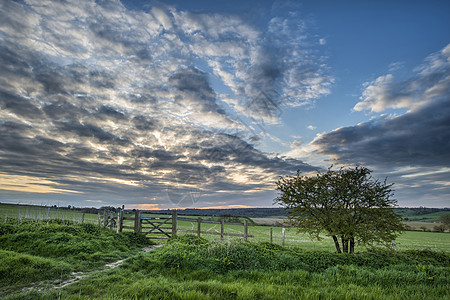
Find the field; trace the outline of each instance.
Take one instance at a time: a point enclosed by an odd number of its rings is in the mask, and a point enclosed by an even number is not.
[[[450,280],[450,252],[425,250],[385,251],[363,251],[354,255],[333,253],[329,251],[307,250],[297,247],[285,247],[265,242],[214,242],[191,235],[184,235],[170,240],[165,246],[151,250],[147,238],[127,233],[116,234],[107,229],[88,224],[73,224],[56,221],[27,221],[15,222],[11,220],[7,223],[0,223],[0,293],[7,299],[448,299]],[[138,250],[145,247],[150,251],[146,252]]]
[[[26,205],[20,205],[0,203],[0,220],[5,220],[8,218],[12,218],[23,219],[21,218],[30,219],[40,220],[47,219],[56,219],[72,221],[81,223],[83,214],[79,211],[66,208],[60,208]],[[98,224],[98,214],[86,213],[84,218],[84,222],[89,223]]]
[[[15,210],[12,206],[0,206],[0,294],[6,299],[352,299],[450,299],[450,233],[407,231],[396,239],[397,252],[387,248],[369,249],[358,246],[356,255],[336,254],[331,239],[326,237],[320,241],[313,241],[293,228],[286,228],[285,247],[281,247],[281,227],[256,225],[256,220],[249,228],[249,242],[243,242],[241,237],[225,237],[223,243],[217,235],[204,235],[200,238],[191,234],[179,233],[178,237],[165,242],[161,248],[154,249],[151,242],[142,235],[127,230],[119,234],[98,225],[98,215],[93,214],[81,224],[81,212],[59,209],[60,219],[47,219],[53,211],[34,207],[21,207]],[[192,215],[191,220],[177,222],[180,229],[193,229],[197,226],[197,217]],[[220,232],[220,224],[203,223],[201,231]],[[226,224],[224,233],[243,233],[243,226]],[[232,217],[229,221],[238,222],[250,219]],[[204,216],[204,220],[217,221],[221,218]],[[273,234],[273,243],[269,243],[271,227]],[[128,225],[132,226],[134,220],[127,220]]]
[[[0,204],[0,222],[10,217],[21,219],[22,218],[28,218],[41,220],[50,218],[70,221],[76,223],[81,223],[83,213],[65,208],[53,208],[23,205],[4,204]],[[450,233],[406,231],[396,240],[396,245],[399,250],[424,249],[430,249],[440,251],[450,251]],[[250,221],[249,234],[255,236],[249,239],[253,242],[270,242],[270,228],[272,228],[273,234],[273,243],[281,245],[282,241],[282,228],[280,225],[287,219],[280,217],[255,218],[233,217],[228,217],[228,221],[235,223],[242,223],[246,219]],[[323,236],[323,240],[319,241],[315,240],[311,240],[308,236],[297,232],[295,228],[286,227],[285,245],[299,247],[306,250],[315,250],[334,251],[334,247],[329,237]],[[435,212],[429,209],[421,212],[422,214],[414,216],[416,210],[412,209],[399,209],[399,211],[410,218],[420,217],[429,219],[449,212]],[[422,231],[420,227],[424,227],[431,232],[438,223],[410,221],[404,222],[415,230]],[[181,216],[184,218],[191,218],[193,222],[185,221],[178,221],[178,228],[183,229],[193,230],[197,228],[197,216]],[[226,225],[225,227],[225,233],[238,233],[243,234],[243,225]],[[202,223],[202,231],[220,232],[220,224],[214,224]],[[99,215],[86,213],[84,219],[85,223],[98,224]],[[218,240],[218,235],[202,235],[202,237],[210,241]],[[201,216],[203,220],[219,221],[221,217],[207,216]],[[226,236],[224,241],[235,241],[243,239],[238,237],[230,237]],[[131,227],[134,225],[134,220],[129,220],[124,223]],[[152,213],[143,216],[155,216],[166,217],[169,215],[160,215]],[[133,218],[134,214],[130,212],[124,216],[129,218]],[[185,233],[178,233],[182,235]],[[127,231],[133,231],[129,229]]]

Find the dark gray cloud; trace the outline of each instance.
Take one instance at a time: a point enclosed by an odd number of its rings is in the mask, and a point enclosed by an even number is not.
[[[42,117],[43,114],[39,107],[35,105],[28,100],[18,95],[13,94],[5,91],[0,91],[0,105],[1,109],[10,111],[19,116],[27,118],[35,118]]]
[[[441,167],[450,166],[450,97],[444,101],[435,102],[409,113],[396,117],[386,117],[377,119],[354,126],[341,128],[319,137],[312,143],[320,149],[318,154],[335,155],[341,161],[348,163],[357,163],[375,165],[398,166],[428,166]]]
[[[425,64],[418,68],[415,76],[406,80],[395,82],[393,76],[382,76],[367,87],[363,93],[362,101],[357,104],[354,108],[378,111],[393,107],[402,108],[409,108],[407,112],[398,116],[387,116],[379,117],[355,126],[341,128],[318,137],[312,144],[318,148],[318,154],[336,155],[340,161],[381,165],[404,166],[440,166],[445,167],[450,165],[450,44],[442,50],[428,57]]]
[[[207,74],[195,68],[187,68],[176,71],[169,79],[168,82],[173,88],[174,100],[177,102],[182,104],[191,109],[202,112],[213,112],[223,114],[226,112],[219,108],[216,102],[216,96],[208,81]]]

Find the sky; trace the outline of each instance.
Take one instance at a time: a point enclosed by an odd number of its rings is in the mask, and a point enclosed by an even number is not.
[[[139,209],[272,207],[277,196],[275,183],[280,176],[294,175],[297,170],[307,175],[333,167],[365,166],[372,170],[374,177],[392,184],[400,207],[450,207],[450,1],[323,1],[209,1],[67,0],[63,1],[23,0],[19,1],[1,0],[0,8],[0,202],[83,207],[122,206]]]

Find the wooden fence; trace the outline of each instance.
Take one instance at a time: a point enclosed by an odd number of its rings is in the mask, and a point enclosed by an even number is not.
[[[177,232],[181,232],[196,233],[199,237],[204,234],[220,235],[221,240],[223,240],[225,236],[232,236],[243,237],[244,240],[248,240],[249,237],[255,237],[248,234],[248,221],[244,219],[243,230],[243,234],[237,233],[225,233],[225,225],[243,225],[240,223],[226,223],[223,217],[220,222],[216,221],[203,220],[200,216],[196,220],[197,224],[197,230],[190,230],[178,228],[177,223],[179,221],[193,221],[196,219],[183,217],[179,217],[176,210],[172,211],[167,217],[158,216],[158,217],[148,217],[143,216],[146,211],[135,210],[133,217],[124,217],[124,210],[123,206],[118,215],[117,226],[117,233],[122,232],[123,229],[131,229],[136,233],[143,233],[152,239],[167,239],[177,235]],[[219,232],[201,231],[201,223],[217,224],[221,224],[221,231]],[[124,220],[134,220],[134,226],[128,226],[124,225]],[[152,235],[161,235],[156,237]]]

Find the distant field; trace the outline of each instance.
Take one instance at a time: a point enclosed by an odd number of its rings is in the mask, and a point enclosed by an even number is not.
[[[450,214],[450,212],[448,211],[441,211],[443,212],[439,212],[422,215],[416,215],[405,217],[409,220],[413,221],[432,222],[439,222],[441,216],[445,215]]]
[[[29,219],[43,220],[44,219],[57,219],[68,220],[76,222],[81,222],[82,218],[82,212],[65,208],[53,207],[34,206],[28,205],[20,205],[0,203],[0,220],[4,220],[8,218]],[[85,213],[84,222],[89,223],[98,224],[98,216],[95,214],[89,214]]]
[[[439,222],[441,216],[445,215],[450,214],[450,209],[443,209],[423,208],[396,208],[395,211],[403,217],[405,221],[410,221],[433,222]]]
[[[442,223],[438,222],[432,222],[434,223],[429,222],[419,221],[405,221],[403,222],[413,230],[423,231],[423,230],[425,227],[427,231],[434,231],[434,227],[442,225]]]
[[[265,225],[267,226],[279,224],[280,225],[287,221],[287,218],[279,217],[269,217],[267,218],[251,218],[252,221],[259,225]]]
[[[0,221],[9,217],[38,219],[55,218],[77,222],[81,222],[82,212],[60,208],[54,208],[6,204],[0,204]],[[398,238],[396,242],[398,250],[421,249],[429,249],[450,252],[450,233],[422,232],[407,231]],[[282,229],[279,225],[283,223],[286,219],[281,217],[275,218],[250,218],[256,224],[249,226],[249,235],[254,235],[248,240],[259,242],[266,242],[270,241],[270,229],[272,224],[272,233],[273,243],[278,244],[282,244]],[[285,246],[295,246],[310,250],[318,250],[335,251],[333,243],[329,237],[323,235],[323,240],[319,241],[312,241],[307,235],[298,233],[295,228],[285,228]],[[195,230],[197,227],[197,216],[181,216],[191,218],[193,221],[178,221],[178,228],[183,229]],[[430,230],[441,223],[415,222],[404,222],[408,225],[415,229],[419,230],[423,226]],[[243,234],[243,225],[227,225],[225,227],[225,233]],[[202,223],[202,231],[215,232],[220,233],[220,224]],[[85,222],[98,224],[98,216],[95,214],[85,214]],[[211,241],[220,239],[219,235],[210,235],[204,234],[201,236]],[[225,241],[232,241],[242,239],[242,237],[235,237],[225,236]],[[134,227],[134,220],[125,220],[124,226]],[[202,219],[220,220],[220,217],[216,217],[202,216]],[[134,218],[134,213],[127,213],[125,217]],[[237,221],[242,222],[246,219],[240,216]],[[159,215],[162,217],[166,217],[170,215]],[[132,229],[126,229],[123,231],[132,231]],[[357,250],[363,250],[363,248],[357,248]],[[262,224],[267,226],[257,226]],[[180,232],[179,235],[186,234]],[[157,216],[155,213],[150,215]]]

